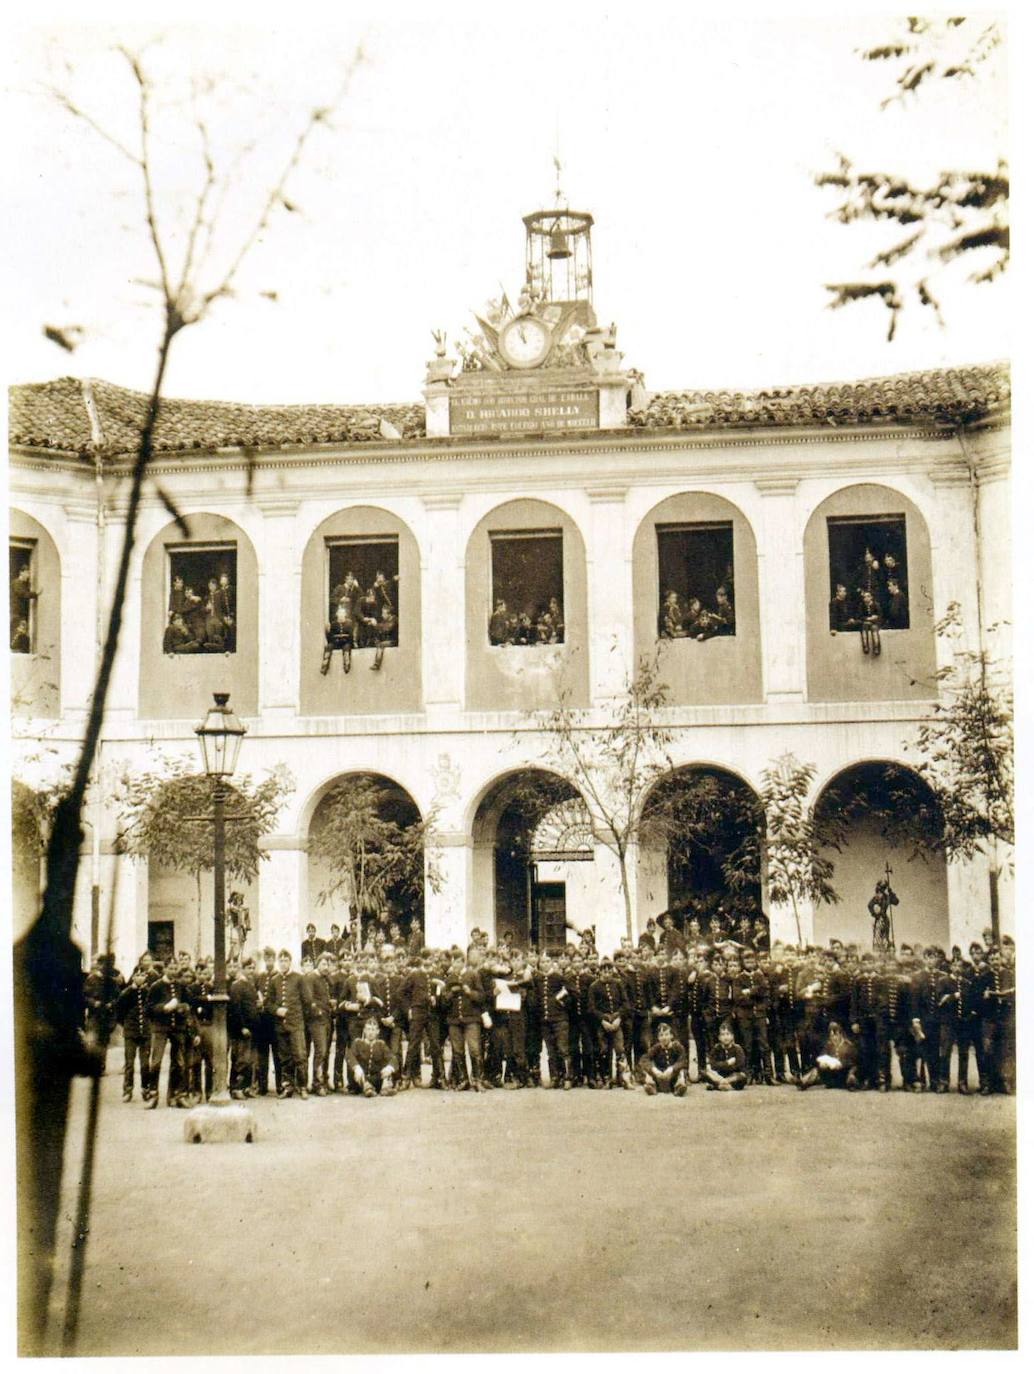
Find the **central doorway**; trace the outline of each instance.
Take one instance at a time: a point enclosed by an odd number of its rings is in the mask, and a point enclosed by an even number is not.
[[[595,923],[594,903],[586,879],[595,851],[585,806],[573,785],[557,775],[540,769],[524,769],[505,776],[491,787],[478,806],[474,822],[475,858],[472,910],[491,911],[493,939],[497,941],[507,932],[520,947],[559,953],[576,931]]]
[[[566,907],[566,883],[557,881],[544,882],[533,882],[531,890],[530,947],[552,955],[562,952],[567,942]]]

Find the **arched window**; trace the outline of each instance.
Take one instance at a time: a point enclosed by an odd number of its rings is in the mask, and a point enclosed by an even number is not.
[[[725,704],[760,701],[762,688],[756,548],[752,527],[739,509],[723,498],[708,493],[690,492],[673,495],[655,506],[638,526],[633,547],[635,637],[637,658],[652,654],[660,644],[662,673],[674,704]]]
[[[12,712],[19,716],[51,718],[60,715],[61,587],[61,563],[55,541],[39,522],[19,510],[11,509],[10,516],[9,569],[11,680]]]
[[[150,541],[142,565],[139,715],[145,718],[201,718],[214,691],[228,691],[238,715],[257,715],[259,635],[257,559],[245,532],[230,519],[210,513],[187,513],[187,533],[171,522]]]
[[[356,506],[336,512],[317,527],[307,542],[302,567],[300,694],[302,715],[395,714],[421,709],[421,607],[419,546],[408,526],[398,517],[379,507]]]
[[[928,699],[936,695],[931,552],[926,522],[914,504],[899,492],[878,484],[858,484],[833,493],[811,514],[804,535],[808,698],[815,701]]]
[[[466,703],[469,710],[534,709],[555,703],[559,687],[567,687],[574,705],[588,704],[587,598],[584,543],[574,520],[559,508],[544,501],[525,499],[506,502],[483,517],[469,537],[466,560]]]

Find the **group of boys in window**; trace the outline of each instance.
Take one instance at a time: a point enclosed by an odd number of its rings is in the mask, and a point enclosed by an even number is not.
[[[700,641],[721,635],[733,635],[735,631],[735,611],[728,589],[722,584],[715,589],[713,608],[706,608],[699,597],[690,594],[684,605],[676,590],[665,590],[658,620],[658,632],[661,639],[689,638]]]
[[[173,576],[170,590],[166,628],[163,637],[163,652],[169,654],[232,653],[236,652],[236,618],[235,589],[228,572],[223,570],[198,591],[179,574]]]
[[[857,631],[861,633],[863,650],[878,657],[880,650],[879,633],[881,629],[907,629],[909,622],[908,598],[904,583],[904,571],[895,555],[889,552],[877,556],[866,546],[857,574],[849,579],[855,586],[834,579],[832,596],[829,605],[829,628],[832,633]]]
[[[31,633],[32,613],[32,606],[39,593],[32,585],[32,572],[30,559],[26,557],[15,574],[13,568],[9,591],[10,619],[10,652],[28,654],[32,653],[32,637]]]
[[[547,602],[519,612],[511,610],[505,598],[497,597],[489,622],[489,639],[492,646],[508,645],[563,644],[565,626],[563,609],[558,597],[552,595]]]
[[[364,590],[352,571],[346,571],[340,582],[332,588],[330,599],[330,617],[325,625],[325,639],[320,671],[324,676],[328,673],[334,651],[341,651],[343,672],[350,672],[353,649],[375,648],[371,669],[381,669],[385,648],[398,646],[397,574],[389,580],[382,571],[377,571],[371,585]]]

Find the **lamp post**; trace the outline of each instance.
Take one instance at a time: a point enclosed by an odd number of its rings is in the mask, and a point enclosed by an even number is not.
[[[253,1114],[230,1101],[227,1080],[227,1007],[225,929],[225,807],[228,781],[235,771],[242,740],[247,728],[229,707],[229,693],[214,693],[214,702],[202,723],[195,728],[201,750],[205,775],[213,781],[214,873],[214,948],[215,970],[213,1001],[212,1089],[208,1106],[194,1109],[185,1121],[185,1139],[195,1143],[210,1140],[255,1139]]]

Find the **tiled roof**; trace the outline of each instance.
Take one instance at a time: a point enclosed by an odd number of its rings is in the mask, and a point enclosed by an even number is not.
[[[162,397],[154,448],[157,454],[200,452],[221,448],[273,448],[416,438],[424,435],[424,409],[421,404],[333,405],[328,404],[268,406]],[[84,397],[84,383],[71,377],[10,388],[9,431],[11,444],[77,455],[90,453],[91,427]],[[103,381],[91,381],[90,386],[105,450],[115,453],[134,452],[146,414],[147,396]]]
[[[1010,400],[1009,370],[1005,363],[879,377],[850,383],[792,386],[754,391],[686,391],[648,394],[646,408],[629,412],[629,425],[650,430],[812,425],[946,424],[973,423]],[[425,438],[424,408],[419,404],[329,405],[253,405],[228,402],[162,398],[154,451],[159,454],[206,452],[221,448],[272,449],[330,444],[413,441]],[[83,390],[90,386],[104,449],[109,453],[128,454],[134,451],[148,400],[143,394],[103,382],[65,378],[10,388],[9,431],[11,444],[77,456],[90,454],[92,430]]]
[[[1007,364],[993,364],[895,375],[840,384],[820,384],[782,387],[750,392],[725,390],[653,393],[644,409],[630,412],[629,424],[646,428],[791,426],[795,425],[952,424],[973,423],[1010,399],[1010,378]]]

